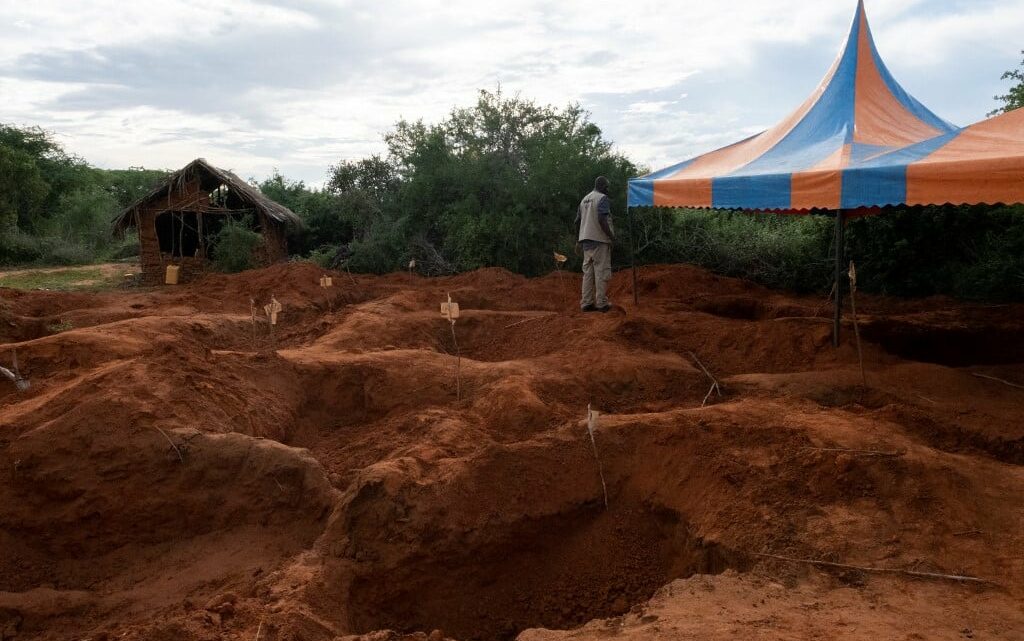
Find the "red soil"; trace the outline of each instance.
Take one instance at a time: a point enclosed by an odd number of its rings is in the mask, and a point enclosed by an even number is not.
[[[851,325],[834,351],[824,301],[777,292],[682,265],[642,269],[640,309],[632,306],[628,274],[616,275],[611,294],[623,307],[604,315],[575,312],[575,274],[529,280],[493,269],[447,278],[335,276],[333,290],[318,287],[319,269],[294,263],[175,288],[91,294],[0,291],[0,365],[13,347],[33,388],[22,395],[0,378],[0,639],[292,640],[567,639],[1024,638],[1024,390],[976,374],[1024,385],[1024,306],[977,307],[947,300],[900,301],[862,296],[858,301],[868,385],[863,389]],[[992,582],[981,586],[813,566],[764,557],[763,553],[857,565],[976,576]],[[437,308],[448,292],[460,303],[461,401],[456,396],[454,344]],[[262,320],[253,339],[249,298],[264,305],[273,293],[285,306],[273,340]],[[595,439],[610,498],[608,509],[583,419],[588,403],[602,412]],[[710,385],[693,354],[720,380],[723,392],[701,407]],[[886,457],[832,449],[885,451]]]

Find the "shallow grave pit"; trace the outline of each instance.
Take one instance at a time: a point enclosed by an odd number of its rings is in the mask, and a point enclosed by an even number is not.
[[[582,505],[568,512],[536,520],[525,519],[507,529],[475,534],[476,546],[432,548],[425,541],[423,548],[392,567],[372,569],[353,583],[349,626],[357,633],[389,628],[405,632],[443,630],[445,634],[466,641],[476,640],[513,639],[520,631],[533,627],[561,629],[577,627],[592,619],[623,615],[634,605],[645,601],[669,580],[699,574],[718,574],[729,568],[744,568],[745,562],[739,555],[690,535],[687,524],[670,511],[651,509],[636,503],[614,503],[607,512],[601,504]]]

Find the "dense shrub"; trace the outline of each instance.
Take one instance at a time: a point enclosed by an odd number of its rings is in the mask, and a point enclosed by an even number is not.
[[[216,243],[213,249],[214,263],[217,269],[224,272],[234,273],[250,269],[254,266],[254,260],[253,251],[263,242],[262,235],[252,230],[251,216],[238,220],[228,218],[216,236]]]
[[[939,207],[889,208],[878,215],[848,221],[846,257],[858,263],[858,287],[871,292],[902,296],[950,295],[965,299],[992,300],[1024,300],[1024,207],[947,206]],[[747,278],[770,286],[800,291],[828,292],[832,285],[834,246],[834,219],[828,216],[779,216],[717,211],[639,209],[634,212],[638,263],[685,262],[700,265],[723,274]],[[625,266],[628,256],[622,247],[616,256],[616,265]]]
[[[801,291],[828,291],[832,272],[830,256],[834,226],[833,219],[822,216],[787,216],[751,214],[729,211],[636,209],[633,214],[636,233],[637,260],[641,263],[682,262],[698,265],[726,275],[748,278],[769,286]],[[614,261],[622,267],[628,259],[628,243],[624,242]]]
[[[865,288],[872,291],[903,296],[922,296],[945,294],[967,299],[1024,300],[1024,207],[948,206],[936,207],[892,208],[880,215],[851,221],[848,228],[848,254],[858,262],[858,272]]]
[[[337,252],[337,250],[329,246],[323,246],[314,250],[313,250],[306,256],[306,260],[311,262],[322,268],[326,269],[330,268],[330,264]]]

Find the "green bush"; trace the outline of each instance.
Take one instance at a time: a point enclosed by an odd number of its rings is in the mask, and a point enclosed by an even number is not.
[[[96,254],[93,248],[74,242],[70,242],[63,239],[50,237],[42,239],[45,250],[38,262],[47,265],[65,266],[82,265],[96,262]]]
[[[0,264],[15,265],[64,266],[86,264],[95,262],[96,258],[94,250],[79,243],[52,236],[40,237],[17,233],[0,239]]]
[[[313,250],[307,255],[306,260],[313,263],[322,268],[327,269],[330,267],[330,263],[337,251],[336,249],[328,246],[323,246],[314,250]]]
[[[846,226],[846,258],[857,263],[859,288],[869,292],[910,297],[948,295],[967,300],[1024,300],[1024,207],[944,206],[886,209],[880,215],[851,219]],[[750,279],[772,287],[805,292],[826,292],[832,287],[834,246],[834,218],[827,216],[781,216],[722,211],[638,209],[634,211],[638,263],[682,262],[695,264],[726,275]],[[616,249],[615,262],[620,268],[628,263],[628,239]]]
[[[384,273],[405,269],[412,255],[412,242],[406,229],[406,219],[393,220],[382,219],[373,223],[362,236],[350,244],[351,255],[347,264],[354,271],[368,273]]]
[[[61,197],[57,211],[43,224],[44,235],[62,238],[69,243],[76,244],[90,249],[95,256],[114,244],[109,222],[118,211],[118,202],[109,192],[97,186],[94,186],[75,190]]]
[[[633,211],[638,263],[681,262],[695,264],[725,275],[747,278],[768,286],[806,292],[828,290],[832,273],[829,258],[834,227],[833,219],[820,216],[793,216],[761,215],[727,211],[638,209]],[[628,234],[623,234],[622,247],[617,248],[615,263],[621,267],[628,262]],[[628,220],[619,226],[628,228]]]
[[[248,216],[240,220],[228,219],[218,233],[216,237],[216,243],[213,249],[214,263],[218,270],[229,273],[234,273],[250,269],[254,266],[254,259],[253,252],[263,241],[262,236],[251,229],[252,225],[252,218]]]
[[[109,248],[107,257],[112,260],[121,260],[138,257],[140,254],[140,244],[137,236],[133,234],[129,234]]]
[[[848,227],[848,256],[857,262],[859,279],[868,291],[903,296],[951,295],[963,299],[990,300],[1024,300],[1024,207],[945,206],[888,209],[882,215],[853,220]]]
[[[42,254],[42,249],[40,239],[16,231],[12,233],[0,235],[0,264],[8,266],[37,263]]]

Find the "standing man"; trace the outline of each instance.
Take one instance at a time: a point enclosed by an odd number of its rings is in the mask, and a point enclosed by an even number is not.
[[[607,297],[607,284],[611,277],[611,249],[615,238],[611,217],[610,200],[608,196],[609,182],[606,177],[600,175],[595,181],[594,190],[585,196],[579,205],[576,221],[580,226],[578,244],[583,254],[583,277],[581,308],[582,312],[607,312],[611,307]]]

